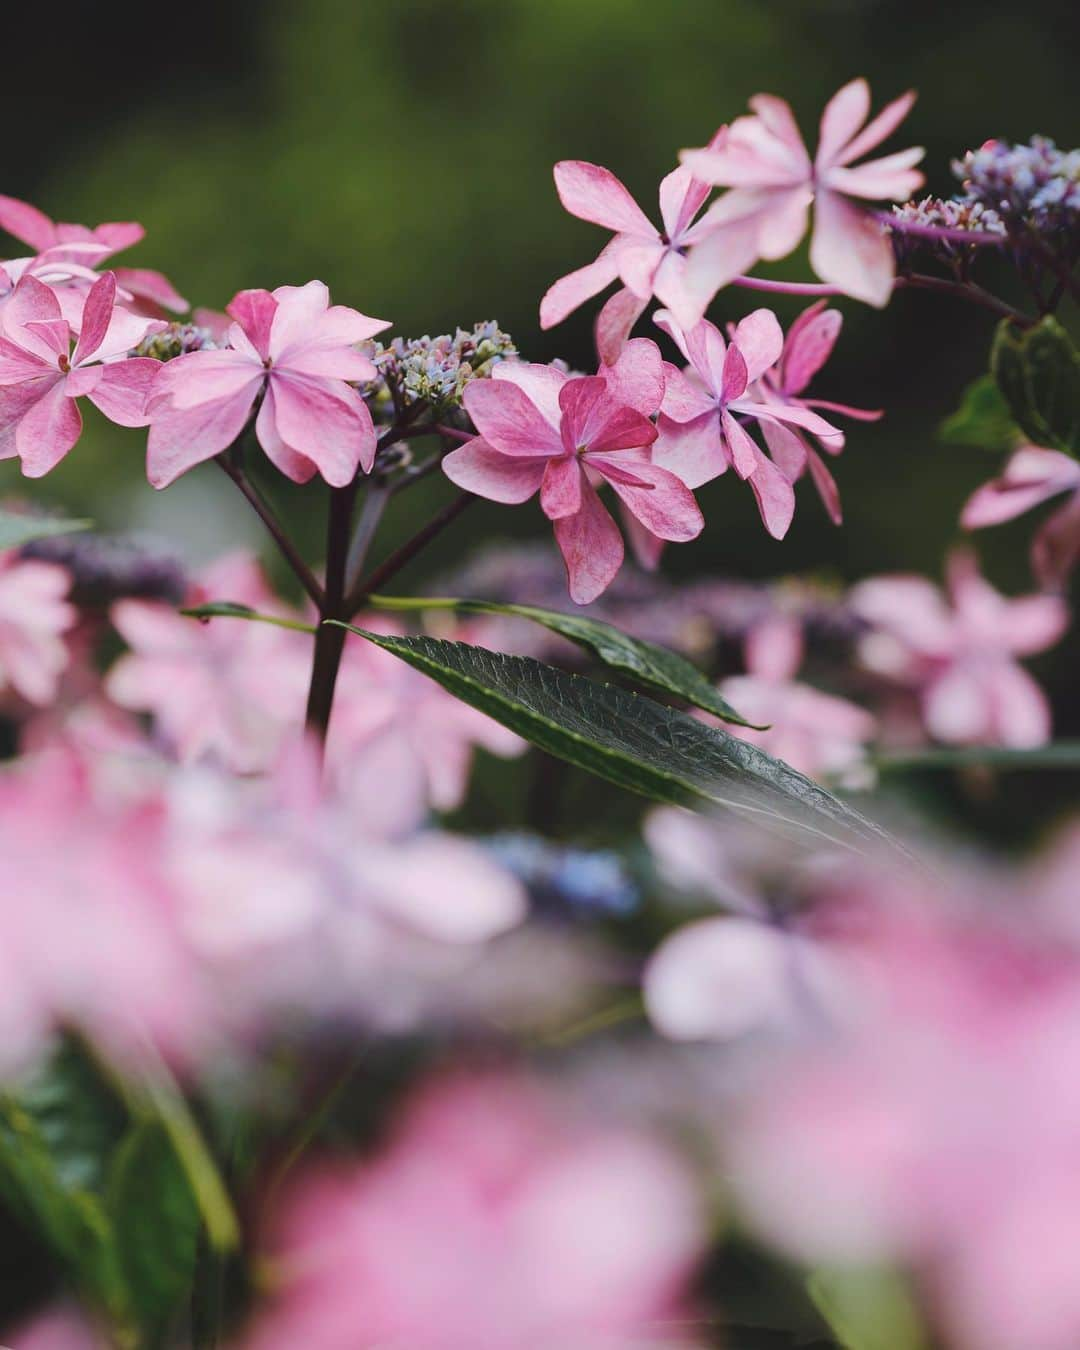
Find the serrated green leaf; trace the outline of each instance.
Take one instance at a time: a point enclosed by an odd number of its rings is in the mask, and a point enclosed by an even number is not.
[[[844,1350],[925,1350],[928,1344],[921,1320],[907,1288],[899,1276],[889,1271],[873,1269],[820,1269],[807,1278],[807,1289],[812,1301]]]
[[[678,698],[727,722],[761,730],[761,726],[747,721],[721,697],[703,673],[682,656],[659,645],[629,636],[612,625],[592,618],[524,605],[452,598],[402,598],[377,596],[367,597],[372,608],[399,612],[436,609],[522,618],[538,624],[591,652],[608,667],[626,675],[646,687]]]
[[[1006,321],[999,325],[991,353],[991,366],[996,382],[1018,425],[1034,444],[1074,454],[1080,453],[1080,356],[1063,327],[1050,315],[1023,333]]]
[[[985,374],[966,387],[956,411],[943,421],[939,429],[939,439],[946,444],[973,447],[997,452],[1011,449],[1020,440],[1020,431],[1013,420],[1009,406],[992,374]]]
[[[200,1214],[187,1178],[167,1132],[158,1120],[146,1120],[132,1128],[113,1156],[105,1197],[114,1232],[119,1263],[130,1289],[134,1310],[146,1341],[154,1341],[178,1303],[191,1289],[196,1267]]]
[[[0,551],[18,548],[36,540],[91,529],[92,521],[80,519],[66,519],[23,514],[0,509]]]
[[[529,658],[507,656],[462,643],[423,637],[389,637],[344,624],[349,630],[406,661],[461,699],[550,753],[629,790],[663,803],[729,808],[769,828],[800,836],[824,837],[850,847],[892,843],[880,829],[812,781],[752,745],[646,697],[562,671]]]

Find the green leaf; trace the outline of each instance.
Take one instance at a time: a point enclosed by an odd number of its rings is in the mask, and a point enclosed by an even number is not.
[[[1011,449],[1021,437],[1013,420],[1009,406],[993,376],[987,373],[969,385],[963,393],[960,405],[939,427],[939,439],[946,444],[974,447],[991,451],[1005,451]]]
[[[303,622],[282,617],[260,613],[249,606],[235,602],[225,601],[218,601],[181,609],[180,614],[205,622],[217,617],[234,618],[264,623],[295,631],[300,631],[313,634],[316,630],[315,626]]]
[[[168,1134],[159,1121],[146,1120],[131,1129],[113,1157],[106,1193],[106,1204],[113,1226],[119,1263],[131,1291],[135,1313],[147,1340],[155,1340],[182,1297],[190,1291],[194,1279],[200,1223],[199,1209]]]
[[[991,352],[991,366],[996,382],[1018,425],[1033,443],[1076,455],[1080,450],[1080,357],[1066,331],[1053,317],[1047,316],[1029,330],[1021,332],[1006,320],[999,326]]]
[[[613,626],[595,619],[524,605],[451,598],[407,598],[370,596],[367,601],[373,608],[394,611],[446,609],[461,613],[478,613],[523,618],[539,624],[590,651],[607,666],[624,674],[648,688],[679,698],[728,722],[757,729],[763,728],[744,719],[721,697],[708,679],[691,663],[680,655],[656,644],[631,637]]]
[[[506,656],[461,643],[424,637],[389,637],[344,624],[349,630],[406,661],[461,699],[550,753],[622,787],[663,803],[727,807],[765,826],[800,836],[826,837],[849,847],[893,842],[872,823],[807,778],[748,743],[643,696],[562,671],[528,658]]]
[[[18,548],[35,540],[89,529],[93,523],[89,520],[77,519],[66,519],[17,513],[9,510],[0,509],[0,551]]]
[[[874,761],[881,772],[899,772],[928,769],[954,769],[975,766],[983,766],[1003,771],[1050,769],[1072,770],[1080,768],[1080,741],[1062,741],[1042,746],[1020,749],[986,746],[977,746],[957,748],[930,747],[879,755]]]
[[[899,1276],[889,1271],[869,1269],[822,1269],[814,1272],[807,1278],[807,1289],[812,1301],[844,1350],[925,1350],[928,1344],[921,1320],[907,1288]]]

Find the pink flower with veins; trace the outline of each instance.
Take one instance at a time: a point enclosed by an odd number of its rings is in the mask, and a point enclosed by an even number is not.
[[[735,120],[722,144],[683,152],[682,161],[701,181],[729,188],[698,223],[702,238],[687,263],[687,284],[694,289],[708,281],[714,291],[747,268],[743,246],[748,221],[757,222],[753,258],[779,259],[794,251],[806,233],[810,204],[816,207],[809,259],[817,275],[849,295],[880,307],[889,301],[896,272],[891,241],[873,214],[852,204],[850,198],[905,201],[924,183],[923,175],[912,167],[923,158],[923,148],[913,148],[856,166],[852,163],[888,137],[905,118],[916,97],[911,91],[892,102],[867,124],[871,104],[869,85],[860,77],[841,88],[828,103],[822,116],[817,154],[812,162],[788,103],[772,95],[759,95],[749,101],[754,115]]]
[[[50,471],[77,443],[83,427],[76,399],[86,397],[113,422],[130,427],[147,425],[143,405],[160,363],[148,358],[123,358],[155,324],[116,307],[116,278],[108,272],[96,281],[85,298],[78,340],[72,352],[72,330],[53,291],[31,275],[21,279],[9,301],[5,317],[8,336],[0,336],[0,459],[19,456],[24,476],[39,477]]]
[[[758,746],[810,777],[850,778],[865,767],[865,744],[875,736],[876,722],[870,713],[848,700],[824,693],[795,679],[803,658],[802,632],[797,621],[778,616],[756,625],[748,635],[745,647],[747,674],[724,679],[719,688],[724,698],[732,702],[748,720],[766,727],[763,731],[734,726],[727,730]]]
[[[1070,573],[1080,560],[1080,462],[1062,453],[1033,446],[1023,446],[1010,457],[1001,476],[984,484],[969,498],[962,511],[960,522],[966,530],[999,524],[1014,518],[1062,493],[1069,493],[1068,500],[1039,527],[1032,542],[1032,568],[1037,581],[1048,589],[1062,589]]]
[[[875,629],[860,641],[860,658],[868,668],[918,690],[926,729],[935,739],[948,743],[997,745],[1020,748],[1044,744],[1050,737],[1050,710],[1042,690],[1015,658],[1038,653],[1058,641],[1068,627],[1068,610],[1059,598],[1040,594],[1007,600],[984,580],[971,553],[955,551],[947,563],[947,595],[923,577],[902,575],[872,578],[857,584],[851,592],[851,607]]]
[[[803,398],[804,390],[829,357],[841,330],[843,319],[839,310],[827,309],[824,299],[804,310],[789,328],[779,362],[763,374],[755,391],[764,402],[805,409],[820,409],[865,421],[877,421],[882,415],[881,410],[867,410],[816,398]],[[839,494],[835,481],[817,451],[800,431],[782,423],[764,420],[761,424],[763,434],[774,460],[793,484],[808,470],[826,511],[835,524],[841,524],[842,516]],[[843,450],[845,438],[842,431],[818,442],[830,455],[837,455]]]
[[[812,410],[755,397],[754,386],[781,357],[784,336],[775,315],[765,308],[754,311],[736,326],[729,345],[715,325],[704,319],[688,332],[680,327],[671,313],[658,310],[654,321],[673,338],[689,364],[687,373],[666,365],[666,383],[659,424],[659,437],[653,448],[653,462],[678,475],[690,487],[697,487],[723,473],[730,463],[753,490],[765,527],[777,540],[785,537],[796,507],[790,478],[758,447],[743,425],[743,420],[799,426],[826,440],[842,437],[842,433]]]
[[[57,695],[61,676],[68,664],[69,654],[63,635],[73,627],[77,618],[76,611],[66,600],[72,580],[66,569],[53,563],[20,559],[17,553],[0,553],[0,692],[9,687],[28,702],[40,707],[49,704]]]
[[[618,178],[605,168],[583,161],[561,161],[554,166],[555,183],[562,206],[572,215],[616,232],[594,262],[556,281],[541,300],[540,325],[546,330],[563,321],[570,313],[619,278],[624,285],[604,306],[597,320],[597,344],[603,361],[613,364],[633,326],[653,296],[675,313],[683,325],[691,328],[701,317],[716,288],[709,290],[706,279],[698,279],[695,288],[688,284],[686,252],[703,234],[693,222],[712,189],[683,166],[672,171],[660,183],[659,200],[663,229],[656,229]],[[721,128],[710,143],[711,148],[722,144],[725,132]],[[754,259],[752,245],[745,265]]]
[[[370,413],[360,394],[348,382],[374,379],[377,373],[371,361],[355,349],[355,344],[390,326],[344,306],[330,306],[327,286],[316,280],[303,286],[238,292],[226,310],[234,321],[228,331],[229,348],[188,353],[162,365],[147,405],[150,416],[147,469],[152,487],[164,488],[183,473],[228,448],[242,432],[257,400],[263,398],[254,426],[258,441],[274,465],[292,481],[304,483],[318,473],[332,486],[348,486],[360,470],[371,471],[377,440]]]
[[[605,482],[651,535],[681,543],[699,535],[704,522],[691,492],[677,475],[651,461],[650,449],[658,434],[650,418],[660,404],[664,386],[661,359],[656,344],[643,340],[629,344],[616,374],[574,378],[549,366],[519,362],[501,362],[490,380],[476,381],[467,387],[463,401],[480,435],[445,457],[442,467],[455,485],[492,500],[513,504],[525,502],[539,490],[542,510],[553,521],[556,539],[566,564],[571,598],[578,604],[590,603],[606,589],[622,564],[624,553],[621,532],[599,499],[595,486]]]
[[[97,262],[140,242],[146,236],[143,226],[135,222],[111,222],[92,227],[53,221],[37,208],[18,199],[0,195],[0,228],[34,249],[39,255],[62,259],[66,253],[78,260],[80,245],[88,250],[82,261],[90,263],[89,248],[97,250]],[[183,313],[189,305],[162,273],[148,269],[117,268],[115,272],[119,285],[131,294],[135,300],[150,307],[145,312],[156,318],[160,307]],[[38,260],[16,260],[24,264]]]
[[[688,1174],[673,1155],[645,1134],[621,1125],[589,1125],[568,1117],[565,1103],[529,1080],[491,1075],[442,1080],[414,1095],[388,1144],[374,1158],[349,1168],[323,1169],[296,1181],[270,1220],[269,1257],[281,1274],[275,1303],[256,1321],[248,1350],[289,1350],[302,1345],[334,1350],[381,1345],[420,1350],[604,1350],[627,1346],[690,1350],[677,1327],[685,1290],[704,1246],[703,1216]]]

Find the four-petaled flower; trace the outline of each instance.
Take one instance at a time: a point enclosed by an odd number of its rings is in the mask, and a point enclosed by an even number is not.
[[[870,88],[862,78],[849,82],[832,97],[822,115],[817,154],[812,161],[788,103],[772,95],[759,95],[749,101],[754,115],[735,119],[721,145],[682,152],[683,163],[705,183],[731,188],[698,222],[702,239],[688,263],[688,283],[693,290],[707,279],[713,292],[747,267],[742,243],[749,220],[757,220],[755,257],[778,259],[794,251],[806,233],[809,205],[816,205],[809,260],[819,277],[854,297],[880,307],[888,303],[896,270],[891,241],[876,217],[851,203],[850,198],[907,201],[923,183],[923,175],[913,167],[925,153],[919,146],[858,165],[852,163],[887,138],[905,118],[915,99],[913,91],[900,96],[869,122]]]
[[[794,490],[788,476],[762,451],[744,427],[742,419],[778,424],[791,423],[829,441],[842,433],[810,409],[755,397],[754,385],[781,356],[784,337],[773,312],[761,308],[741,320],[728,344],[717,327],[705,319],[689,331],[681,329],[673,315],[661,309],[655,317],[657,324],[673,338],[690,365],[687,374],[669,365],[659,425],[660,435],[653,452],[654,462],[678,475],[689,487],[697,487],[723,473],[730,463],[754,491],[765,527],[777,540],[784,537],[794,515]]]
[[[650,448],[658,433],[650,418],[664,393],[660,356],[655,344],[644,340],[628,345],[622,370],[615,376],[572,377],[549,366],[508,361],[494,369],[492,379],[470,384],[463,401],[480,435],[445,458],[443,465],[448,477],[460,487],[501,503],[522,503],[539,490],[542,510],[554,522],[555,536],[567,567],[571,599],[580,604],[591,602],[605,590],[621,567],[624,554],[622,536],[595,490],[602,481],[610,486],[624,505],[655,537],[681,543],[699,535],[704,522],[691,492],[677,475],[651,462]]]
[[[228,329],[228,348],[185,354],[159,367],[160,372],[149,400],[148,477],[154,487],[163,488],[191,468],[228,448],[239,437],[258,398],[264,396],[254,425],[258,441],[275,466],[294,482],[307,482],[318,472],[333,487],[351,484],[359,468],[370,472],[377,442],[370,412],[362,397],[347,381],[375,380],[377,368],[353,346],[390,326],[348,307],[330,305],[327,286],[314,280],[302,287],[282,286],[271,292],[257,289],[239,292],[226,309],[234,321]]]
[[[86,297],[77,344],[72,352],[72,330],[53,291],[33,276],[24,277],[13,292],[5,312],[5,336],[0,336],[0,458],[20,457],[24,475],[37,478],[49,472],[73,448],[83,430],[76,399],[87,396],[109,419],[123,426],[145,426],[144,402],[159,365],[149,358],[122,359],[155,324],[115,306],[116,279],[108,272],[95,282]]]

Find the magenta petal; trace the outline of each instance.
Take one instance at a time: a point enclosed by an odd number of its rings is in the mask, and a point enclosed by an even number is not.
[[[279,303],[270,292],[264,289],[249,289],[237,293],[225,310],[242,328],[263,361],[269,358],[270,332]]]
[[[607,478],[613,490],[624,504],[651,533],[662,539],[673,542],[685,542],[696,537],[704,527],[703,517],[690,489],[673,473],[655,464],[634,464],[634,476],[644,481],[642,486],[633,485],[614,475],[608,477],[602,458],[592,458],[592,466]]]
[[[563,410],[562,445],[570,453],[582,448],[597,451],[625,450],[650,445],[656,438],[656,428],[649,419],[633,408],[622,405],[609,391],[606,381],[598,376],[569,381],[560,392],[560,405]]]
[[[1080,561],[1080,492],[1073,495],[1061,508],[1050,515],[1038,530],[1032,542],[1032,567],[1039,584],[1049,589],[1063,590],[1070,573]]]
[[[728,463],[720,430],[720,419],[715,409],[709,409],[705,414],[685,423],[676,422],[661,414],[658,424],[658,438],[652,448],[652,462],[676,475],[688,488],[696,489],[727,471]]]
[[[729,402],[740,398],[747,388],[748,380],[748,369],[747,364],[739,348],[733,341],[728,347],[725,355],[722,369],[720,394],[723,401]]]
[[[825,308],[827,302],[822,300],[802,312],[789,328],[785,342],[781,366],[781,384],[785,394],[800,394],[806,387],[812,378],[824,365],[831,353],[842,327],[843,317],[839,310]]]
[[[609,244],[593,262],[564,276],[553,283],[540,302],[540,324],[542,329],[549,329],[562,321],[583,303],[603,290],[618,277],[618,265],[612,248]]]
[[[576,514],[581,508],[584,475],[578,456],[567,455],[562,457],[548,459],[541,486],[541,508],[548,518],[553,520]]]
[[[574,515],[554,521],[555,538],[563,557],[567,572],[570,598],[577,604],[588,604],[597,598],[610,584],[621,567],[624,556],[623,540],[617,526],[592,487],[583,483],[581,510]]]
[[[83,310],[80,332],[72,362],[76,366],[90,358],[100,349],[112,317],[116,294],[116,279],[112,273],[105,273],[91,288],[87,296]]]
[[[479,433],[488,443],[504,454],[534,457],[563,453],[563,447],[557,431],[522,389],[507,379],[473,381],[466,388],[463,400],[464,405]]]
[[[762,520],[770,534],[777,539],[783,539],[789,528],[795,511],[795,496],[793,487],[786,477],[764,454],[758,451],[758,464],[748,480],[754,493]]]
[[[147,446],[147,477],[152,487],[164,488],[189,469],[223,451],[237,439],[247,420],[256,395],[251,390],[242,390],[231,397],[181,411],[153,411]]]
[[[614,293],[603,306],[597,316],[594,327],[594,336],[597,353],[601,361],[608,365],[616,364],[630,333],[647,306],[649,298],[641,299],[625,286]]]
[[[134,427],[147,425],[150,419],[146,412],[147,399],[159,370],[159,363],[151,358],[131,358],[126,360],[93,368],[101,374],[97,386],[89,395],[91,401],[110,420],[122,426]]]
[[[874,217],[852,206],[836,193],[822,190],[817,195],[810,255],[812,267],[821,279],[839,287],[848,295],[880,308],[885,306],[891,297],[895,272],[894,256],[891,243]]]
[[[30,406],[15,430],[15,445],[22,462],[22,470],[25,476],[35,478],[43,476],[65,457],[78,440],[82,429],[82,419],[75,400],[66,396],[64,379],[58,379],[49,391]]]
[[[549,459],[545,457],[528,458],[502,454],[479,436],[448,454],[442,461],[443,472],[456,486],[482,497],[505,504],[520,504],[532,497],[541,486]]]
[[[359,393],[340,382],[324,380],[283,370],[272,370],[269,382],[274,387],[276,428],[281,438],[290,447],[316,464],[322,476],[331,486],[342,487],[351,483],[362,466],[368,472],[374,460],[376,437],[370,413]]]
[[[726,408],[721,411],[721,424],[730,460],[741,478],[748,478],[755,470],[761,453],[753,440],[730,412]]]
[[[842,524],[842,510],[839,490],[834,478],[823,460],[813,449],[807,448],[807,461],[811,477],[821,500],[833,524],[838,525]]]
[[[564,208],[572,215],[616,232],[655,238],[657,232],[620,180],[606,168],[584,161],[561,161],[554,166],[554,176],[558,194]]]

